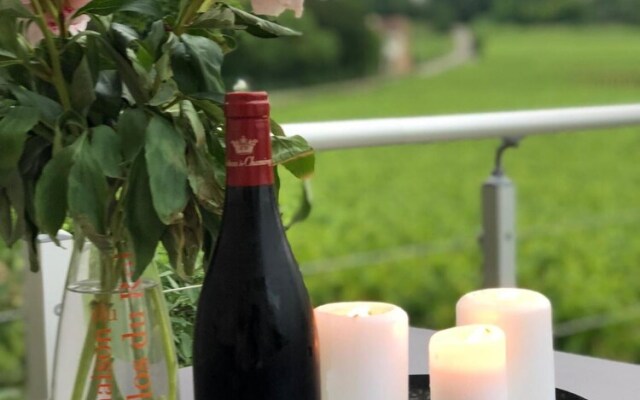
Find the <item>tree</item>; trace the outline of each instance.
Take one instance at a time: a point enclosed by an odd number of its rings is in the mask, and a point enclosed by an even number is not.
[[[494,0],[492,9],[493,13],[498,19],[522,23],[547,22],[576,22],[583,21],[588,17],[590,3],[586,0]]]
[[[301,32],[303,36],[275,41],[265,41],[242,35],[239,39],[241,45],[239,49],[229,54],[223,67],[227,83],[231,84],[239,78],[248,79],[254,87],[267,88],[308,84],[359,77],[377,71],[379,56],[379,40],[366,23],[368,10],[362,3],[349,0],[330,0],[319,2],[308,2],[304,17],[296,19],[289,15],[281,18],[282,22]],[[232,75],[225,71],[234,71]]]

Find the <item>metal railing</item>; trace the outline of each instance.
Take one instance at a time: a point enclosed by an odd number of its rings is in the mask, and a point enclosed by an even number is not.
[[[525,137],[562,132],[573,132],[636,125],[640,125],[640,103],[626,105],[578,107],[552,109],[453,115],[354,120],[290,124],[282,126],[286,133],[304,136],[314,148],[321,151],[383,146],[497,138],[505,140],[497,151],[495,170],[482,186],[482,226],[483,274],[485,287],[507,287],[516,285],[516,197],[514,185],[501,169],[501,157],[504,151]]]
[[[286,134],[304,136],[316,150],[322,151],[379,146],[497,138],[523,138],[528,136],[561,132],[571,132],[640,125],[640,104],[552,109],[546,110],[523,111],[403,118],[393,118],[288,124],[283,125]],[[43,239],[40,251],[48,257],[41,257],[43,265],[39,274],[29,274],[25,286],[30,292],[29,301],[24,310],[25,320],[29,326],[27,340],[29,385],[28,398],[36,400],[45,399],[50,380],[53,350],[57,328],[58,317],[56,309],[62,299],[64,276],[63,266],[68,264],[71,248],[69,236],[62,236],[63,247],[59,248]],[[483,235],[484,273],[486,286],[510,286],[515,284],[515,195],[511,181],[504,174],[494,173],[483,185]]]
[[[286,133],[301,135],[318,151],[393,145],[426,143],[511,137],[521,137],[563,132],[572,132],[635,125],[640,125],[640,104],[563,108],[542,110],[499,112],[418,117],[371,119],[289,124],[282,125]]]

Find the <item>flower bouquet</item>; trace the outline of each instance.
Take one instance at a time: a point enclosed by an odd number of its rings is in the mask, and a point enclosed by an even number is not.
[[[64,223],[73,230],[76,248],[73,263],[86,256],[86,243],[96,250],[89,257],[95,268],[91,276],[96,286],[90,301],[91,312],[80,355],[80,366],[71,398],[98,398],[103,382],[88,382],[84,379],[99,368],[115,370],[119,349],[111,349],[110,362],[100,365],[95,346],[103,329],[110,329],[110,316],[118,311],[114,299],[126,300],[121,307],[131,316],[144,306],[131,295],[122,297],[122,292],[133,293],[161,242],[168,254],[171,264],[183,278],[192,274],[200,251],[207,261],[218,227],[224,191],[224,121],[221,106],[225,91],[221,71],[224,55],[235,47],[234,35],[245,34],[266,38],[299,34],[267,17],[244,11],[240,2],[217,2],[209,0],[186,0],[171,2],[148,0],[0,0],[0,237],[9,244],[26,238],[32,269],[38,269],[37,234],[46,233],[54,239]],[[276,122],[272,122],[273,160],[301,179],[313,172],[314,159],[312,148],[299,136],[286,137]],[[302,13],[302,0],[252,0],[253,10],[259,14],[277,15],[287,9]],[[145,354],[133,351],[130,368],[142,365]],[[306,199],[294,219],[303,218],[308,211]],[[175,363],[169,360],[169,377],[175,376]],[[171,386],[169,398],[175,398],[175,386]]]

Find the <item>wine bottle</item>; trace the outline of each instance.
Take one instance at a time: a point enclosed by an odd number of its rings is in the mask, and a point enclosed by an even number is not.
[[[235,92],[227,95],[225,104],[226,124],[226,192],[221,227],[211,262],[208,266],[199,302],[195,328],[193,365],[196,400],[320,400],[317,340],[312,307],[297,264],[285,236],[276,202],[273,184],[274,178],[271,154],[269,109],[267,94],[263,92]]]

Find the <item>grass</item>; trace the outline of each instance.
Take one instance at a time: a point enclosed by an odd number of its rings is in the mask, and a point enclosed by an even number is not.
[[[290,230],[291,243],[302,265],[315,304],[348,299],[376,299],[400,304],[410,313],[413,325],[442,328],[452,325],[455,301],[462,293],[480,287],[481,255],[477,242],[480,225],[479,189],[491,170],[496,140],[339,151],[319,154],[313,185],[315,206],[310,220]],[[608,131],[529,138],[506,156],[506,171],[518,187],[519,285],[541,291],[553,300],[556,324],[581,317],[620,314],[640,304],[640,284],[629,278],[636,275],[640,257],[640,189],[640,169],[635,165],[640,146],[639,128],[627,128]],[[274,97],[274,115],[281,122],[439,114],[603,104],[630,103],[640,99],[640,29],[622,27],[532,27],[482,28],[484,54],[474,63],[429,80],[414,76],[331,92],[314,91],[299,97]],[[640,317],[617,320],[616,324],[558,340],[557,348],[624,360],[640,361]]]
[[[18,245],[15,250],[8,250],[0,241],[0,318],[4,314],[4,318],[0,319],[0,400],[16,400],[22,398],[20,387],[24,380],[24,361],[22,356],[24,352],[24,326],[22,321],[14,321],[6,316],[9,312],[19,309],[22,305],[22,253]]]
[[[498,28],[483,33],[484,41],[482,54],[476,63],[457,69],[439,77],[422,79],[411,76],[393,81],[383,80],[380,84],[354,88],[349,86],[345,92],[303,91],[298,98],[286,97],[282,103],[278,103],[278,95],[274,96],[274,115],[283,122],[390,116],[402,116],[566,106],[632,102],[637,100],[640,84],[640,74],[636,71],[640,53],[639,30],[632,28],[611,26],[595,28],[591,27]]]
[[[429,61],[446,54],[452,50],[452,42],[450,37],[447,33],[438,31],[433,28],[429,25],[424,23],[416,23],[411,28],[411,54],[415,62],[418,63]]]

